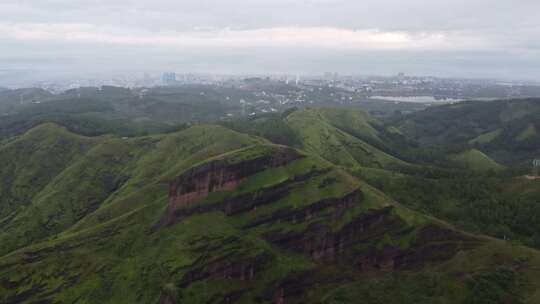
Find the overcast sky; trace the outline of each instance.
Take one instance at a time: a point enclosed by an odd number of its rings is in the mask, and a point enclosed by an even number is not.
[[[17,77],[46,77],[50,75],[169,70],[181,72],[256,73],[319,73],[330,71],[352,74],[392,74],[400,72],[437,76],[540,80],[540,0],[534,0],[281,0],[151,0],[0,0],[0,81]]]

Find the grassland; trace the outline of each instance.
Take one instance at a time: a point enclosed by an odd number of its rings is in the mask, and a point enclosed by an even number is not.
[[[390,140],[403,135],[360,112],[326,109],[304,109],[255,122],[256,127],[243,133],[215,125],[196,125],[173,133],[128,137],[109,135],[90,137],[75,134],[56,124],[44,124],[3,140],[0,146],[0,163],[7,169],[0,171],[0,245],[0,303],[276,303],[282,298],[288,303],[377,303],[537,303],[540,299],[540,251],[522,246],[518,239],[532,246],[538,238],[534,227],[538,181],[508,178],[497,172],[487,179],[485,174],[502,170],[501,166],[478,150],[466,150],[450,156],[449,163],[457,164],[457,170],[401,160]],[[180,208],[174,220],[165,226],[161,220],[169,207],[169,183],[177,177],[217,159],[236,166],[274,153],[283,147],[270,142],[290,137],[291,146],[304,157],[249,175],[231,191],[212,192],[198,202]],[[482,236],[482,231],[509,240],[503,240]],[[457,228],[430,215],[435,215],[456,224]],[[514,119],[515,115],[505,114],[505,119]],[[461,228],[477,233],[462,232]]]
[[[382,151],[373,146],[361,138],[368,138],[376,141],[380,141],[377,135],[377,131],[371,126],[361,112],[354,112],[342,110],[333,110],[309,109],[294,112],[286,118],[287,124],[293,129],[300,141],[298,148],[313,154],[318,155],[337,165],[350,168],[359,166],[379,168],[388,168],[406,165],[405,162]],[[340,129],[338,126],[342,126],[345,130]],[[356,123],[347,123],[351,121],[356,121]]]
[[[475,149],[471,149],[457,154],[451,155],[449,158],[453,161],[459,166],[475,171],[487,171],[491,170],[496,171],[504,168],[499,164],[480,151]]]
[[[197,126],[176,133],[125,139],[111,136],[92,138],[77,136],[56,125],[45,125],[34,129],[6,144],[3,148],[23,147],[44,132],[58,141],[71,143],[63,146],[72,155],[54,175],[44,180],[12,218],[4,219],[1,243],[9,246],[0,260],[0,300],[11,303],[45,301],[72,303],[153,303],[167,301],[178,303],[212,303],[227,298],[238,303],[273,303],[281,291],[289,303],[303,302],[346,303],[362,297],[365,303],[420,303],[465,303],[487,291],[494,301],[507,300],[535,303],[539,277],[535,270],[540,264],[539,252],[506,242],[469,236],[430,218],[402,207],[376,189],[317,156],[309,156],[251,176],[231,192],[212,194],[199,205],[241,200],[244,195],[260,196],[273,187],[284,186],[288,191],[282,196],[249,212],[227,214],[219,209],[194,213],[173,225],[156,228],[168,204],[168,181],[198,163],[217,157],[233,163],[240,163],[275,150],[266,140],[238,133],[218,126]],[[390,248],[413,253],[426,246],[436,246],[440,243],[463,248],[455,255],[442,262],[429,255],[424,263],[390,272],[374,269],[361,271],[351,266],[356,257],[374,253],[383,255]],[[373,214],[381,214],[380,224],[371,223],[337,259],[317,259],[310,254],[273,240],[288,235],[309,239],[316,244],[355,223],[367,220]],[[337,213],[335,208],[324,209],[301,221],[292,221],[287,214],[302,214],[322,201],[341,198],[352,191],[359,191],[363,194],[346,209]],[[222,265],[254,267],[252,279],[223,275]],[[421,233],[427,229],[440,233],[450,233],[462,241],[446,239],[422,240]],[[36,161],[56,161],[36,154]],[[42,176],[44,172],[33,170],[32,176]],[[326,125],[327,130],[340,133]]]

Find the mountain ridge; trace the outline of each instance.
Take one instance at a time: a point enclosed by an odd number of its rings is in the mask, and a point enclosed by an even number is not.
[[[257,173],[249,176],[234,187],[209,192],[207,196],[182,207],[183,220],[155,228],[170,204],[170,183],[174,178],[217,160],[245,164],[288,147],[270,144],[266,140],[238,133],[219,126],[204,125],[192,127],[173,134],[126,139],[110,137],[101,138],[89,160],[94,166],[126,151],[140,151],[140,156],[126,160],[123,171],[130,177],[95,209],[57,234],[16,250],[0,258],[0,273],[7,279],[0,283],[0,295],[10,303],[44,300],[69,302],[77,298],[92,302],[115,302],[198,303],[226,299],[233,302],[290,303],[320,299],[355,298],[355,291],[346,287],[366,283],[365,276],[377,278],[392,286],[392,275],[413,283],[405,277],[440,276],[457,284],[450,274],[461,269],[458,262],[462,256],[485,257],[485,266],[500,264],[502,273],[528,278],[530,284],[536,284],[529,268],[540,262],[539,252],[519,247],[508,251],[509,244],[463,233],[399,205],[379,191],[330,163],[304,152],[296,152],[306,156],[286,163],[278,162],[274,168],[256,162]],[[480,293],[460,283],[452,288],[449,284],[438,295],[400,290],[407,304],[421,299],[450,299],[461,301]],[[537,295],[518,286],[513,278],[501,296],[533,300]],[[476,271],[465,271],[470,281],[492,280],[477,277]],[[519,257],[525,257],[526,268],[512,266]],[[92,179],[103,180],[97,170],[89,175]],[[455,290],[462,290],[464,298],[451,296]],[[336,295],[331,286],[341,286],[342,293]],[[134,290],[135,294],[126,294],[121,290]],[[210,291],[203,286],[215,286]],[[150,265],[161,265],[154,270]]]

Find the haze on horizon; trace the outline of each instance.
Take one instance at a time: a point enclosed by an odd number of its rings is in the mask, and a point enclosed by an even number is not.
[[[410,74],[456,77],[478,77],[523,80],[540,80],[540,1],[530,0],[511,1],[469,0],[410,0],[406,1],[390,0],[311,0],[297,1],[275,0],[186,1],[164,0],[145,1],[139,0],[5,0],[0,3],[0,85],[21,79],[43,80],[50,77],[96,73],[173,70],[191,72],[231,73],[321,73],[328,71],[352,74],[393,74],[401,71]]]

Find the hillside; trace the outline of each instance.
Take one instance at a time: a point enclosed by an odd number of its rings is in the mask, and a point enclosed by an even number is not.
[[[176,131],[184,128],[186,124],[215,122],[232,113],[236,114],[240,113],[239,99],[245,98],[251,100],[255,99],[250,93],[239,90],[202,86],[176,88],[131,89],[116,87],[104,86],[100,88],[86,87],[74,89],[55,95],[42,90],[32,89],[11,90],[0,93],[0,140],[10,136],[22,134],[33,127],[46,122],[59,124],[76,133],[91,136],[109,134],[124,136],[145,135]],[[19,102],[19,95],[28,97],[40,95],[24,103]],[[235,103],[229,100],[235,97]]]
[[[29,205],[34,197],[50,183],[67,167],[69,163],[89,150],[99,139],[82,137],[69,132],[64,129],[52,124],[43,124],[29,131],[23,135],[0,144],[0,165],[2,169],[0,173],[0,220],[2,227],[19,209]]]
[[[0,239],[4,245],[0,251],[4,254],[19,247],[58,233],[68,228],[97,209],[114,193],[131,185],[131,177],[137,174],[148,174],[155,178],[153,170],[157,170],[162,175],[166,169],[180,165],[182,157],[190,156],[187,160],[195,160],[199,151],[203,157],[208,157],[212,150],[222,151],[226,147],[237,147],[259,141],[218,127],[197,127],[167,136],[143,137],[130,139],[111,137],[94,138],[77,136],[56,125],[48,124],[33,129],[0,150],[1,159],[9,162],[17,171],[3,170],[6,179],[16,177],[14,185],[8,181],[2,196],[2,204],[6,203],[16,212],[2,215],[8,217],[2,221],[2,229]],[[16,187],[19,180],[25,187],[24,196],[17,196]],[[44,140],[43,148],[35,148],[39,143],[36,137]],[[78,157],[70,156],[74,152],[79,152]],[[164,166],[168,158],[171,167]],[[78,151],[70,152],[71,146]],[[87,144],[82,147],[80,141]],[[177,147],[179,140],[183,144]]]
[[[397,128],[405,135],[419,142],[424,146],[456,146],[477,148],[500,163],[506,164],[527,163],[540,152],[540,138],[537,131],[540,126],[540,99],[522,99],[520,100],[480,101],[463,102],[450,105],[431,107],[426,110],[403,116],[390,123]]]
[[[382,123],[359,110],[326,108],[307,108],[305,109],[292,109],[280,115],[263,115],[256,117],[224,124],[226,126],[242,132],[264,137],[273,142],[292,146],[312,154],[317,155],[337,165],[349,168],[367,167],[380,168],[397,168],[408,165],[406,161],[399,159],[399,152],[393,149],[392,139],[400,136],[386,129]]]
[[[13,90],[0,88],[0,117],[8,113],[15,111],[18,107],[30,104],[44,101],[49,99],[54,95],[46,91],[41,89],[33,88],[25,88]]]
[[[0,259],[0,301],[8,303],[50,302],[125,303],[351,303],[362,297],[364,303],[468,303],[478,298],[515,303],[536,303],[540,298],[539,252],[512,243],[464,233],[444,223],[407,209],[366,183],[318,156],[214,125],[195,126],[172,134],[127,138],[108,136],[90,138],[73,134],[58,126],[49,124],[32,129],[2,146],[0,159],[12,158],[18,168],[24,161],[8,151],[24,151],[24,147],[37,141],[35,137],[51,139],[39,146],[51,150],[59,141],[72,148],[64,150],[72,155],[49,176],[50,156],[40,149],[29,149],[24,157],[34,160],[29,172],[39,180],[28,197],[13,195],[14,214],[3,221],[1,239],[3,255]],[[307,118],[288,116],[291,126]],[[329,123],[323,130],[339,134]],[[8,189],[17,189],[15,182]],[[308,118],[316,113],[307,111]],[[50,150],[60,156],[63,152]]]
[[[475,171],[498,171],[504,168],[499,164],[480,151],[476,149],[471,149],[462,152],[450,155],[449,159],[455,163],[457,167],[467,168],[467,169]]]
[[[450,143],[434,148],[424,147],[407,138],[398,130],[379,121],[360,111],[348,109],[324,109],[293,109],[282,114],[263,115],[224,124],[236,130],[264,137],[274,142],[293,146],[323,158],[340,166],[350,174],[367,182],[395,200],[416,211],[443,219],[467,231],[520,241],[529,246],[540,248],[540,238],[532,233],[537,225],[537,195],[540,184],[532,182],[526,183],[519,176],[530,171],[502,165],[476,148],[456,147]],[[523,187],[506,187],[521,180]],[[524,193],[537,193],[531,196]]]

